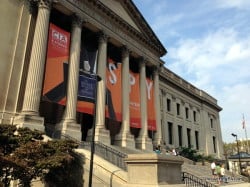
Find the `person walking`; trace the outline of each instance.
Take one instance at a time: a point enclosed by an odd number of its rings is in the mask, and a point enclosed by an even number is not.
[[[225,175],[225,169],[224,164],[222,164],[220,170],[220,178],[223,183],[228,183],[227,179]]]
[[[221,169],[220,164],[216,164],[215,172],[216,172],[218,184],[220,184],[221,174]]]
[[[216,165],[214,161],[211,163],[211,170],[213,178],[217,177],[216,176],[215,171]]]

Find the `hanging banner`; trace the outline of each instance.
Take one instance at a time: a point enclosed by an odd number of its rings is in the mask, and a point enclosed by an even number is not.
[[[69,55],[70,37],[70,33],[62,29],[51,23],[49,29],[48,45],[47,50],[47,54],[45,74],[43,89],[42,94],[42,99],[51,102],[55,102],[60,104],[65,105],[66,97],[67,78],[68,68]]]
[[[77,111],[80,112],[90,114],[94,114],[94,105],[96,98],[95,98],[97,86],[97,77],[95,73],[96,73],[96,62],[98,51],[95,49],[91,49],[86,46],[83,45],[81,49],[80,58],[80,70],[79,75],[78,92]]]
[[[141,115],[140,108],[140,91],[139,78],[139,73],[135,73],[131,71],[130,72],[130,108],[130,127],[137,128],[141,128],[141,118],[140,113]]]
[[[147,96],[147,107],[148,123],[148,130],[154,130],[155,132],[156,128],[156,119],[155,110],[154,97],[153,80],[150,80],[148,77],[146,80]]]
[[[84,73],[82,71],[79,77],[78,94],[77,111],[84,113],[93,114],[94,110],[94,104],[96,99],[97,83],[97,76],[94,74]]]
[[[121,91],[121,87],[122,83],[121,79],[122,64],[120,63],[115,63],[112,59],[108,59],[108,62],[106,72],[106,117],[112,119],[112,120],[121,122],[122,118],[122,100],[121,95],[122,95]]]

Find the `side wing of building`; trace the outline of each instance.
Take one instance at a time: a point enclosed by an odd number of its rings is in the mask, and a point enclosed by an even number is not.
[[[217,105],[217,100],[205,92],[197,88],[174,73],[166,68],[162,68],[160,75],[160,98],[161,116],[162,134],[163,140],[167,146],[176,148],[179,147],[188,147],[193,148],[206,155],[212,155],[218,158],[223,157],[223,145],[221,132],[219,112],[223,109]]]

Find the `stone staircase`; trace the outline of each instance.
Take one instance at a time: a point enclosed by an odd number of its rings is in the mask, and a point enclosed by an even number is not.
[[[210,163],[205,162],[204,166],[201,162],[195,163],[192,161],[182,157],[184,161],[184,162],[182,166],[182,171],[185,172],[189,173],[201,179],[203,179],[215,185],[218,185],[218,179],[213,177],[211,173],[210,164]],[[245,177],[240,175],[236,175],[227,170],[226,171],[226,176],[228,180],[228,183],[221,184],[221,185],[226,186],[228,185],[233,186],[237,186],[241,185],[246,184],[247,187],[250,187],[250,183],[246,182],[246,180],[249,180]]]

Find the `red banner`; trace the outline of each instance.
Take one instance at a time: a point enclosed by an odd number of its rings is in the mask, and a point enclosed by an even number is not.
[[[70,33],[65,31],[58,27],[53,24],[50,24],[49,33],[48,45],[47,54],[47,60],[46,65],[44,82],[43,91],[43,100],[54,102],[65,105],[66,95],[67,79],[68,67],[69,55],[70,37]]]
[[[130,108],[130,127],[137,128],[141,128],[141,118],[140,113],[141,115],[140,106],[140,87],[139,82],[140,76],[139,78],[139,73],[133,73],[131,70],[130,72]]]
[[[147,106],[148,122],[148,130],[156,130],[156,118],[155,111],[154,96],[153,81],[148,78],[147,78],[146,82],[147,92]]]
[[[68,77],[69,63],[68,64],[69,59],[70,47],[70,33],[62,29],[51,23],[49,30],[49,35],[47,53],[47,58],[46,65],[44,82],[43,91],[43,100],[51,102],[55,102],[62,105],[66,104],[67,81]],[[97,50],[89,50],[83,47],[81,50],[80,67],[81,71],[85,71],[88,68],[90,74],[94,73]],[[93,101],[84,100],[82,96],[79,100],[79,93],[82,93],[83,89],[79,86],[80,90],[78,92],[77,111],[84,113],[93,114],[94,112],[94,106]],[[82,76],[83,78],[79,79],[79,83],[86,82],[86,76],[84,77],[80,71],[80,77]]]
[[[106,88],[107,86],[106,93],[106,117],[120,122],[122,121],[122,112],[121,85],[122,85],[121,76],[122,64],[120,63],[115,63],[112,59],[108,59],[108,61],[106,73]]]

